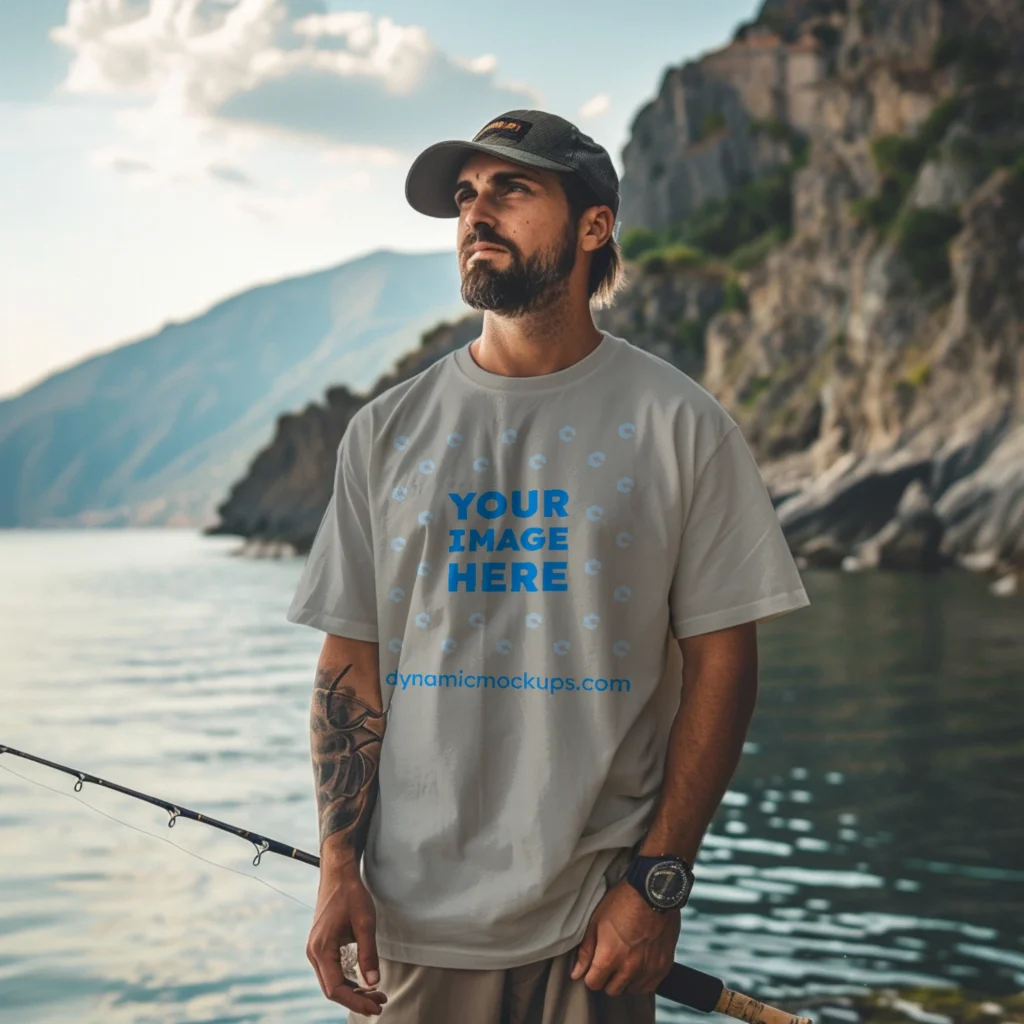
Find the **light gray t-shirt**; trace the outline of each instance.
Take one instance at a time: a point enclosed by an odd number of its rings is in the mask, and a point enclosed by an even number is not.
[[[679,639],[781,614],[810,604],[759,471],[736,423],[710,394],[672,365],[606,332],[597,348],[567,369],[535,377],[508,377],[483,370],[464,346],[359,408],[339,444],[334,490],[287,617],[336,635],[379,642],[381,692],[388,718],[379,771],[379,797],[369,828],[362,872],[377,907],[379,952],[388,959],[466,969],[511,967],[558,954],[579,943],[591,912],[652,820],[681,682]]]

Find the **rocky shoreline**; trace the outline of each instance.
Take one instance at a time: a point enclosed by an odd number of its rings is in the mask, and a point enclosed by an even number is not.
[[[992,592],[1003,597],[1024,592],[1024,563],[1003,558],[997,546],[1012,528],[1019,545],[1024,539],[1024,525],[1008,519],[1024,491],[1024,427],[1019,426],[972,453],[955,445],[942,462],[930,456],[916,457],[904,449],[861,457],[849,453],[820,475],[804,480],[809,453],[773,462],[761,460],[762,471],[798,565],[856,571],[867,569],[932,570],[953,567],[993,575]],[[245,537],[235,554],[257,558],[295,557],[309,550],[330,495],[336,449],[352,415],[362,404],[479,335],[481,319],[476,313],[425,334],[421,348],[409,354],[367,394],[355,394],[344,387],[330,388],[324,404],[310,403],[302,412],[280,416],[273,442],[256,457],[246,477],[234,486],[219,510],[220,524],[206,532]],[[621,330],[629,306],[622,304],[596,317],[608,330]],[[936,503],[929,498],[929,485],[944,468],[950,482]],[[687,350],[678,352],[663,347],[661,357],[684,366],[692,360]],[[669,290],[674,299],[699,292],[700,284],[689,281]]]
[[[863,995],[815,996],[801,1000],[780,1002],[780,1007],[792,1013],[810,1017],[817,1022],[843,1024],[1022,1024],[1024,1020],[1024,992],[1002,997],[993,997],[958,988],[883,989]]]

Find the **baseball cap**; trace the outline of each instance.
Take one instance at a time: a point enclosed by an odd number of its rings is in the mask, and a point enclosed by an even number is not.
[[[560,116],[540,110],[516,109],[500,115],[483,126],[470,141],[450,140],[436,143],[426,148],[412,163],[405,184],[406,198],[412,207],[425,215],[440,218],[454,218],[460,214],[453,195],[458,173],[465,160],[475,152],[485,152],[528,167],[577,175],[589,186],[600,204],[609,206],[616,215],[619,207],[618,177],[608,152],[573,124]]]

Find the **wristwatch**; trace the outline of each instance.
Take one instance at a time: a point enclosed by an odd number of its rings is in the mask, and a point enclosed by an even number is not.
[[[683,858],[670,854],[658,856],[647,856],[635,855],[624,877],[644,898],[649,905],[659,913],[683,907],[689,898],[694,881],[692,868]]]

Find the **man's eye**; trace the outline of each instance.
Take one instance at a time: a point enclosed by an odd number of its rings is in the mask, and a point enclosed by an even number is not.
[[[467,199],[472,197],[473,193],[468,190],[463,190],[455,195],[455,204],[460,205]],[[505,185],[506,189],[517,189],[526,193],[530,191],[525,185],[515,182],[510,182]]]

